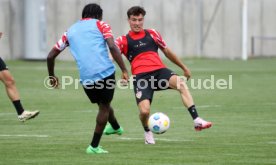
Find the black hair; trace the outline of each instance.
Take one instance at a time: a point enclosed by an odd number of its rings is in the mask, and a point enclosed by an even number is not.
[[[82,13],[82,18],[93,18],[101,20],[102,18],[103,11],[99,5],[94,3],[92,3],[87,5],[86,5],[83,10]]]
[[[129,10],[128,8],[127,15],[129,19],[131,15],[135,16],[139,16],[141,13],[144,17],[146,14],[146,12],[143,7],[137,6],[135,6],[131,7]]]

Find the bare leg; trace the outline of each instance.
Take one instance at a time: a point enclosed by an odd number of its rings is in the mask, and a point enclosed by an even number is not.
[[[173,89],[178,90],[180,92],[182,101],[185,107],[188,108],[195,104],[194,103],[192,96],[190,93],[188,88],[184,80],[181,80],[179,76],[174,75],[170,78],[169,82],[169,86]]]
[[[35,117],[39,114],[39,111],[25,111],[20,101],[20,98],[19,93],[16,87],[15,82],[15,81],[9,70],[2,70],[4,71],[0,71],[0,80],[4,83],[6,90],[6,92],[8,96],[12,102],[17,112],[19,120],[24,122],[25,121],[31,119]]]
[[[155,139],[154,141],[153,133],[149,130],[148,125],[148,121],[150,114],[150,101],[148,100],[144,100],[142,101],[138,104],[138,105],[140,112],[140,116],[139,116],[143,127],[145,132],[144,133],[145,140],[145,144],[155,144]]]
[[[116,117],[115,117],[113,108],[110,106],[109,114],[108,121],[111,125],[114,130],[116,130],[120,128],[120,126],[117,121]]]
[[[95,148],[98,147],[99,143],[100,143],[101,137],[103,133],[103,131],[108,120],[109,114],[110,106],[109,102],[108,104],[104,104],[100,103],[97,105],[99,105],[99,109],[96,119],[96,126],[94,130],[94,134],[91,142],[91,146]]]
[[[16,87],[15,82],[15,81],[9,70],[4,70],[0,72],[0,80],[4,83],[6,90],[7,94],[11,101],[13,101],[20,100],[19,93]]]
[[[108,103],[109,104],[104,104],[100,103],[99,105],[99,109],[96,119],[96,123],[95,132],[101,134],[102,134],[102,133],[107,122],[109,117],[110,108],[110,104]]]
[[[169,83],[170,87],[174,89],[179,91],[181,95],[182,101],[183,103],[190,113],[194,121],[194,126],[196,131],[200,131],[203,129],[210,128],[212,125],[212,123],[204,120],[202,118],[198,117],[197,111],[195,107],[193,99],[185,82],[178,76],[175,75],[170,78]]]
[[[139,117],[142,124],[144,128],[147,127],[148,127],[148,121],[150,113],[150,101],[148,100],[144,100],[142,101],[138,104],[138,105],[140,112]]]

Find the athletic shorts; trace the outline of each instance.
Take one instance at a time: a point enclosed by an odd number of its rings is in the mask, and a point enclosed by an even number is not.
[[[86,94],[92,103],[95,103],[99,104],[101,103],[106,104],[111,102],[113,98],[114,92],[116,85],[115,77],[115,73],[113,73],[113,74],[107,77],[102,80],[97,81],[92,85],[83,85],[84,90]]]
[[[0,56],[0,71],[7,70],[8,68],[5,63]]]
[[[151,101],[149,102],[152,102],[154,91],[156,91],[170,89],[169,86],[169,78],[170,80],[171,76],[176,75],[174,72],[167,68],[164,68],[153,71],[144,73],[142,73],[138,74],[133,77],[133,83],[135,96],[137,104],[143,100],[147,99]]]

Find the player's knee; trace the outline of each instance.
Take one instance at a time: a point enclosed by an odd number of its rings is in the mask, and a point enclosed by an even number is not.
[[[105,126],[108,120],[108,112],[99,112],[98,117],[97,115],[96,121],[97,125],[101,127]]]
[[[107,118],[103,118],[101,119],[97,119],[96,122],[98,126],[103,127],[107,124]]]
[[[110,103],[102,103],[102,102],[98,104],[100,110],[107,111],[108,111],[112,108],[110,108]]]
[[[143,116],[149,116],[150,114],[150,110],[148,109],[144,109],[140,110],[140,115]]]
[[[15,85],[15,81],[13,77],[7,77],[9,78],[5,79],[4,84],[5,82],[5,86],[10,87]]]
[[[177,85],[177,90],[181,93],[185,93],[186,89],[187,91],[187,86],[184,81],[180,81]]]

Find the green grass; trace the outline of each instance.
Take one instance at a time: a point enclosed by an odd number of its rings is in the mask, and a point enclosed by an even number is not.
[[[12,104],[7,98],[3,84],[0,85],[0,164],[6,165],[19,164],[33,164],[37,165],[62,164],[127,165],[207,165],[255,165],[276,164],[276,113],[275,109],[276,103],[276,58],[270,59],[253,59],[246,62],[236,61],[201,59],[190,59],[183,61],[188,65],[192,72],[194,80],[210,78],[212,74],[217,79],[228,79],[229,74],[233,76],[233,89],[224,90],[220,89],[209,90],[199,89],[190,89],[196,103],[200,116],[215,123],[211,129],[195,133],[190,115],[183,106],[178,92],[170,90],[155,93],[151,112],[161,111],[167,113],[171,120],[171,128],[164,134],[155,136],[157,144],[148,146],[143,143],[143,131],[138,116],[138,111],[135,101],[133,91],[129,89],[121,90],[116,90],[113,102],[116,115],[125,132],[122,136],[111,135],[102,137],[101,145],[111,153],[103,155],[86,155],[85,150],[90,142],[95,123],[95,118],[98,106],[90,104],[82,88],[76,90],[73,86],[69,86],[65,89],[53,90],[46,89],[43,84],[44,77],[47,75],[46,62],[12,61],[6,62],[14,76],[25,108],[33,110],[38,109],[42,112],[36,119],[22,124],[17,120],[15,111]],[[56,70],[58,76],[67,75],[78,79],[78,72],[74,62],[63,62],[57,61]],[[180,69],[166,61],[167,65],[179,74],[183,74]],[[119,70],[116,76],[119,77]]]

